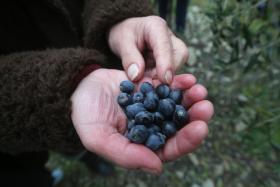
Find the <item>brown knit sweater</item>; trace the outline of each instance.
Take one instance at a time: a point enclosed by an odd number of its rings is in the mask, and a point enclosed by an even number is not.
[[[73,126],[71,119],[71,108],[70,97],[73,91],[73,79],[87,64],[99,64],[104,67],[120,67],[120,63],[112,57],[106,39],[106,34],[113,25],[127,18],[151,15],[152,13],[148,0],[38,0],[29,1],[21,0],[5,0],[0,2],[0,109],[0,152],[15,154],[22,152],[52,150],[67,152],[77,151],[83,148]],[[109,56],[110,62],[106,60]]]

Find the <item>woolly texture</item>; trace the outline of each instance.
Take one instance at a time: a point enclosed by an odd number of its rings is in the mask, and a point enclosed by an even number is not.
[[[21,1],[17,2],[7,1],[0,8],[0,21],[3,26],[0,30],[0,53],[8,56],[0,56],[0,152],[15,154],[23,152],[53,150],[63,152],[77,152],[83,148],[71,121],[71,106],[70,97],[73,92],[73,78],[88,64],[100,64],[104,67],[113,68],[120,68],[121,64],[109,49],[106,36],[110,28],[115,24],[127,18],[152,15],[148,0],[50,0],[41,1]],[[77,48],[68,48],[82,46],[91,49]],[[60,49],[44,50],[50,48],[66,48]],[[103,54],[106,54],[106,62]]]
[[[0,152],[5,152],[13,154],[30,151],[57,150],[65,152],[71,152],[78,151],[83,148],[75,131],[71,119],[71,107],[70,98],[72,91],[72,81],[74,76],[85,66],[89,64],[101,64],[105,62],[104,56],[94,50],[78,48],[79,49],[69,49],[38,51],[19,53],[0,57],[0,127]]]
[[[110,28],[117,23],[122,21],[128,18],[135,17],[139,17],[146,16],[154,14],[153,13],[149,0],[132,0],[134,1],[128,0],[85,0],[83,19],[84,34],[84,42],[86,47],[94,48],[100,50],[104,53],[110,52],[107,42],[107,35]]]

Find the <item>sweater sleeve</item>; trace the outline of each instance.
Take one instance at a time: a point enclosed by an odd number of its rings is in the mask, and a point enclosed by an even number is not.
[[[84,149],[76,133],[71,120],[71,105],[70,98],[74,88],[73,81],[87,65],[96,64],[103,65],[105,62],[104,56],[100,53],[94,50],[78,48],[76,49],[55,49],[43,51],[33,51],[13,54],[5,56],[0,56],[0,152],[14,154],[22,152],[33,151],[53,150],[64,152],[75,152]]]
[[[84,42],[86,47],[94,48],[106,53],[110,52],[107,40],[107,34],[110,28],[117,23],[122,21],[128,18],[146,16],[154,14],[150,5],[149,0],[132,0],[134,1],[128,0],[85,0],[85,4],[83,16],[84,38]]]

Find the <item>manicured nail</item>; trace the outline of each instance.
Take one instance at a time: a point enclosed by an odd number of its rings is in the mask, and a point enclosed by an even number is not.
[[[134,80],[138,75],[139,71],[138,66],[135,64],[131,64],[128,69],[128,78],[129,76],[130,80]]]
[[[165,79],[166,83],[171,84],[173,77],[172,78],[172,73],[169,69],[165,74]]]

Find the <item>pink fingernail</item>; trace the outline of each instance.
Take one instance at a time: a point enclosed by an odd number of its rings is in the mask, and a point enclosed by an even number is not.
[[[130,79],[131,80],[135,80],[135,79],[138,75],[139,71],[138,66],[135,64],[131,64],[128,69],[128,76]]]
[[[171,84],[173,77],[172,78],[172,73],[169,69],[165,74],[165,78],[164,76],[166,83]]]

